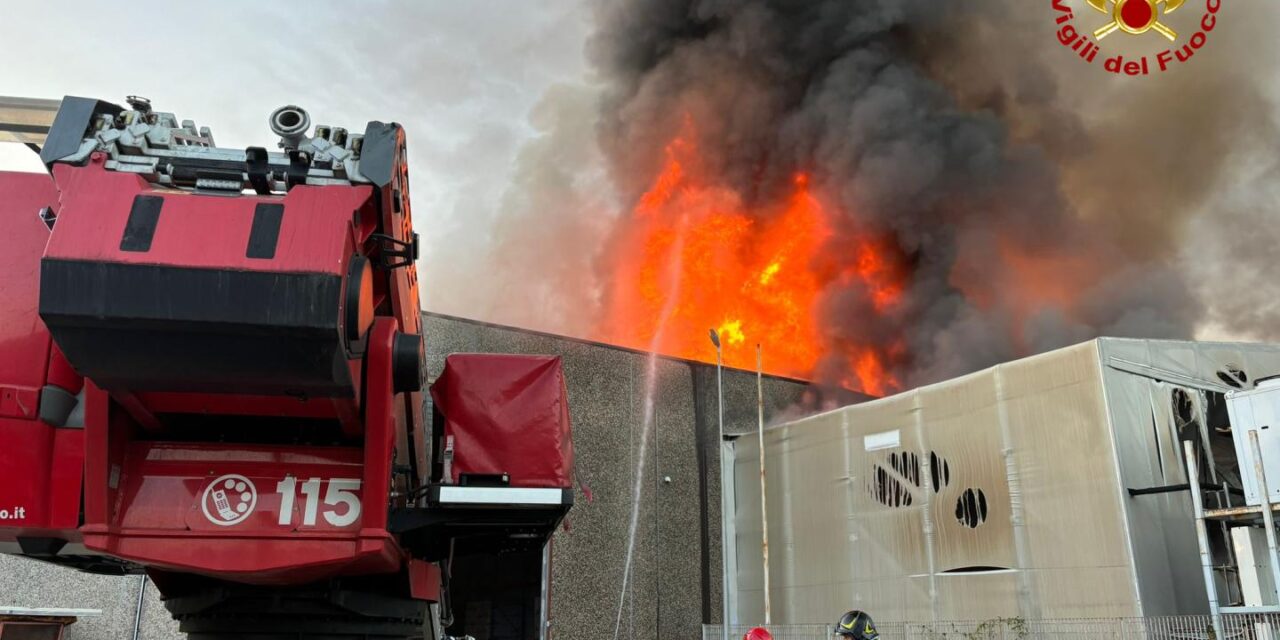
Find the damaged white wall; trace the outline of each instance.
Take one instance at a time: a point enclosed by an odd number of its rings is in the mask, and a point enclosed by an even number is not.
[[[1213,433],[1221,403],[1212,393],[1229,389],[1239,375],[1220,377],[1219,372],[1244,371],[1248,384],[1280,373],[1280,346],[1109,339],[1099,339],[894,396],[774,427],[766,431],[772,620],[784,623],[829,622],[850,608],[862,608],[881,621],[974,620],[1018,616],[1029,619],[1132,617],[1206,612],[1207,608],[1187,491],[1130,497],[1128,489],[1186,483],[1178,432],[1205,441],[1230,437]],[[739,621],[763,620],[758,447],[753,437],[735,442],[735,529]]]

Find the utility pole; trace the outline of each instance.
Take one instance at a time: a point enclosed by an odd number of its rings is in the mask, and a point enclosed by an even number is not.
[[[716,330],[710,329],[710,338],[716,350],[717,362],[718,416],[718,437],[716,443],[718,455],[718,461],[721,472],[720,492],[721,510],[721,543],[722,577],[722,640],[729,640],[729,583],[727,559],[727,543],[726,532],[727,504],[723,454],[724,446],[724,424],[723,371],[721,342]]]
[[[764,594],[764,622],[766,626],[771,625],[771,612],[769,558],[767,505],[766,493],[767,489],[765,466],[764,425],[764,408],[762,384],[762,346],[757,343],[757,368],[759,463],[760,475],[762,531],[763,578]]]

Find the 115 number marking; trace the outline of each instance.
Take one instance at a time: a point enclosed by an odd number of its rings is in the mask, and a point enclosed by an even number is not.
[[[332,508],[325,510],[323,514],[324,520],[330,525],[336,527],[349,526],[357,521],[361,512],[361,504],[357,492],[362,484],[360,479],[333,478],[328,480],[327,489],[324,493],[324,505]],[[305,498],[301,525],[312,526],[316,524],[320,501],[321,489],[324,482],[321,478],[313,477],[301,483],[301,491]],[[291,525],[294,511],[294,504],[299,483],[297,478],[290,476],[277,483],[277,491],[281,499],[281,503],[278,524],[285,526]]]

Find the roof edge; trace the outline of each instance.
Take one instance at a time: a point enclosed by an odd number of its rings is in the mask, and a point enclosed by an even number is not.
[[[421,309],[424,316],[490,328],[515,332],[522,334],[548,338],[590,346],[646,356],[650,354],[648,351],[587,339],[480,320]],[[715,368],[715,363],[658,353],[657,357],[662,360],[690,365],[696,365]],[[763,378],[805,385],[813,385],[812,380],[767,373],[763,373]],[[756,370],[724,366],[725,371],[755,374]]]

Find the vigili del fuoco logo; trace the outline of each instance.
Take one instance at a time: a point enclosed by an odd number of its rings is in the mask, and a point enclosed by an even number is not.
[[[1181,64],[1189,63],[1197,52],[1206,46],[1216,25],[1223,0],[1084,0],[1084,4],[1093,11],[1082,10],[1080,16],[1066,0],[1050,0],[1059,26],[1057,37],[1059,42],[1076,53],[1084,63],[1101,64],[1106,71],[1119,75],[1144,76],[1166,72]],[[1204,9],[1198,20],[1192,27],[1172,25],[1169,16],[1180,10],[1179,20],[1197,4]],[[1133,38],[1153,40],[1164,45],[1157,53],[1145,54],[1127,46]]]

